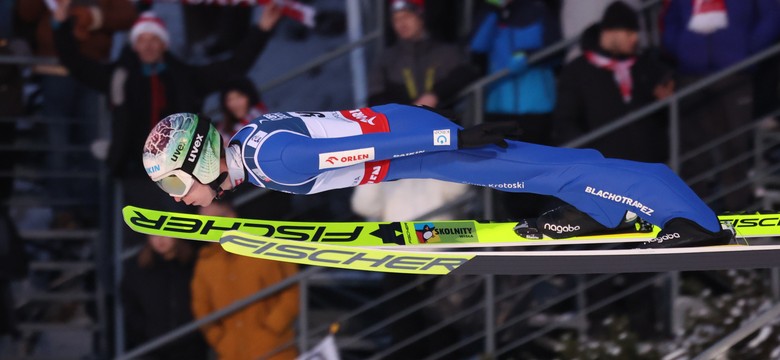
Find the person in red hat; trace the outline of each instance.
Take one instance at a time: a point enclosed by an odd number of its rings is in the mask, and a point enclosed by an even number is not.
[[[148,196],[151,191],[140,158],[136,152],[142,147],[148,133],[159,120],[169,114],[194,109],[200,109],[206,96],[226,86],[229,79],[245,75],[263,51],[281,14],[281,9],[274,1],[265,6],[258,20],[229,58],[200,66],[191,65],[177,58],[168,51],[171,37],[164,21],[151,12],[143,13],[131,28],[129,47],[125,47],[114,62],[99,62],[86,57],[78,48],[72,30],[75,24],[68,11],[71,0],[58,0],[58,7],[54,12],[55,30],[55,44],[59,53],[61,62],[78,81],[107,95],[112,111],[112,132],[106,161],[112,174],[123,182],[125,203],[141,206],[160,206],[169,210],[188,211],[185,207],[171,207],[164,197]],[[128,231],[125,236],[137,236]]]

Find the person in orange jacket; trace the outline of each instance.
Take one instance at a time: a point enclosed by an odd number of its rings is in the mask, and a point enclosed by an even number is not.
[[[294,338],[294,323],[299,311],[299,287],[289,287],[202,328],[204,335],[221,360],[262,358],[275,360],[294,359],[298,354],[297,349],[292,342]],[[239,256],[223,251],[217,242],[201,248],[191,285],[192,293],[192,309],[196,318],[201,318],[234,302],[251,295],[286,278],[295,274],[298,270],[296,264],[257,259]],[[202,215],[236,217],[236,213],[227,203],[216,201],[212,205],[200,209]]]

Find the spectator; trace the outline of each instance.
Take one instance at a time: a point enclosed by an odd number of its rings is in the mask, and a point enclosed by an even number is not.
[[[237,359],[293,359],[298,355],[294,343],[294,321],[298,315],[299,305],[299,290],[296,285],[278,292],[213,323],[207,325],[202,330],[208,342],[222,360]],[[206,245],[201,249],[191,286],[192,290],[192,308],[197,318],[201,318],[234,302],[247,297],[287,278],[296,274],[298,270],[296,264],[243,257],[223,251],[218,243]],[[214,202],[209,206],[201,209],[201,215],[236,217],[236,212],[225,202]]]
[[[194,250],[187,241],[150,234],[145,245],[137,256],[125,262],[121,286],[121,294],[123,305],[127,348],[131,349],[187,323],[193,321],[193,314],[189,306],[191,302],[190,285],[193,276],[194,262]],[[205,359],[208,352],[206,344],[199,333],[193,332],[146,355],[143,359]]]
[[[113,174],[124,182],[125,200],[134,205],[159,209],[170,208],[172,203],[164,196],[160,197],[148,196],[153,191],[145,177],[139,154],[149,130],[154,125],[167,114],[201,108],[204,97],[225,85],[226,80],[248,71],[264,48],[280,15],[279,7],[272,1],[265,7],[257,26],[249,31],[233,56],[225,60],[201,66],[187,65],[167,52],[170,36],[164,23],[152,13],[144,13],[133,26],[130,33],[131,48],[125,48],[117,60],[111,63],[97,62],[86,57],[77,49],[71,29],[74,25],[74,18],[68,18],[67,11],[70,0],[61,0],[60,6],[55,13],[55,20],[59,22],[55,37],[61,61],[79,81],[108,95],[113,111],[113,131],[107,162]]]
[[[479,24],[470,44],[472,52],[476,55],[477,63],[486,64],[487,74],[509,69],[510,74],[491,84],[486,89],[485,122],[508,122],[517,124],[520,130],[507,138],[542,144],[551,144],[551,116],[555,103],[555,77],[551,60],[531,66],[527,66],[527,58],[534,52],[554,43],[560,39],[560,30],[557,18],[543,0],[486,0],[491,10]],[[536,217],[547,209],[552,198],[535,194],[511,194],[493,190],[496,218],[515,218]]]
[[[664,16],[664,31],[662,39],[664,48],[676,61],[682,87],[695,83],[705,77],[716,73],[758,52],[774,42],[777,38],[780,14],[780,5],[774,0],[713,0],[705,2],[701,0],[671,0]],[[683,136],[682,151],[688,152],[748,124],[751,120],[752,85],[748,74],[739,73],[722,80],[693,96],[687,97],[681,105],[682,120],[680,130]],[[688,179],[712,169],[716,163],[715,158],[725,159],[739,155],[749,150],[749,139],[744,136],[732,139],[713,150],[693,158],[681,167],[681,177]],[[747,174],[749,164],[740,162],[716,175],[716,185],[725,190],[743,180]],[[750,188],[742,186],[724,197],[721,207],[734,211],[742,210],[747,207],[752,196]],[[712,187],[705,182],[697,182],[691,186],[701,196],[705,197],[711,194]]]
[[[420,0],[392,0],[391,5],[392,26],[397,42],[382,53],[373,65],[369,77],[369,104],[397,103],[423,105],[435,108],[451,102],[456,94],[466,85],[478,77],[477,70],[467,62],[467,57],[457,47],[432,39],[426,30],[424,1]],[[355,213],[372,220],[387,221],[419,220],[423,216],[465,195],[469,189],[468,185],[443,182],[429,179],[406,179],[356,188],[352,193],[351,206]],[[416,313],[394,322],[390,329],[394,341],[398,342],[426,326],[425,315]],[[428,286],[420,286],[392,300],[390,310],[397,312],[415,304],[418,299],[428,295],[431,290]],[[445,344],[427,341],[421,342],[393,354],[390,358],[404,359],[418,357],[427,350]],[[383,290],[390,292],[412,281],[416,281],[418,277],[404,274],[386,274],[382,282]],[[441,219],[451,219],[459,216],[455,208],[424,220]],[[449,336],[433,336],[438,339],[445,339]]]
[[[581,38],[581,47],[584,53],[563,68],[559,81],[558,101],[555,108],[553,121],[556,140],[562,143],[604,126],[633,111],[672,94],[674,83],[671,79],[671,70],[649,51],[638,53],[638,17],[632,8],[619,1],[609,6],[604,13],[601,22],[588,28]],[[662,139],[666,139],[665,124],[657,115],[622,128],[587,145],[600,151],[606,156],[648,162],[665,162],[667,147]]]
[[[591,0],[587,1],[575,0],[563,0],[561,11],[561,26],[563,38],[568,39],[582,35],[585,30],[600,21],[602,16],[609,5],[616,1],[614,0]],[[646,37],[647,29],[640,16],[639,23],[639,42],[640,46],[645,45],[647,41]],[[567,53],[566,58],[566,62],[570,62],[576,58],[582,53],[579,46],[572,46]],[[623,0],[623,2],[629,5],[635,10],[639,10],[642,4],[642,0]]]
[[[558,22],[541,0],[506,0],[504,1],[487,1],[492,4],[499,4],[480,23],[471,41],[471,50],[477,54],[487,54],[488,73],[493,73],[510,68],[511,74],[493,83],[487,90],[486,109],[486,121],[508,121],[517,122],[523,130],[523,141],[542,143],[549,143],[551,114],[555,103],[555,79],[552,66],[548,64],[527,66],[526,59],[534,52],[552,44],[561,37]],[[514,138],[520,140],[519,135]]]
[[[0,337],[7,335],[18,336],[18,331],[15,313],[16,308],[13,296],[12,285],[12,281],[22,279],[26,277],[29,269],[28,264],[29,262],[24,243],[18,232],[16,225],[6,209],[0,210]]]
[[[417,104],[437,108],[440,103],[449,101],[466,85],[478,76],[477,71],[466,61],[468,57],[456,47],[431,39],[426,30],[423,16],[424,4],[422,0],[393,0],[391,4],[392,14],[392,25],[398,41],[395,45],[385,50],[373,65],[369,79],[369,105],[376,105],[390,103]]]
[[[23,81],[20,67],[12,64],[1,64],[0,69],[0,119],[23,115],[24,108],[23,95]],[[0,0],[3,11],[0,11],[0,56],[13,55],[12,42],[16,41],[13,35],[13,1],[5,0]],[[7,121],[0,121],[0,145],[9,146],[15,141],[16,123]],[[6,202],[11,196],[13,185],[13,177],[0,176],[0,203]],[[14,166],[13,160],[17,157],[10,152],[6,150],[0,151],[4,159],[0,164],[0,172],[11,172]]]
[[[260,95],[252,81],[244,76],[233,80],[223,88],[220,94],[220,106],[223,114],[222,121],[214,126],[221,132],[225,145],[233,135],[242,127],[247,124],[252,120],[268,112],[266,106],[261,100]]]
[[[435,108],[448,100],[478,75],[457,47],[431,39],[425,29],[424,16],[424,2],[420,0],[392,0],[391,4],[393,28],[398,42],[379,56],[370,73],[369,86],[369,105],[377,105],[387,103],[417,104]],[[352,199],[352,208],[360,215],[370,218],[385,221],[411,220],[416,216],[421,216],[463,195],[468,189],[467,185],[447,183],[428,179],[415,179],[379,184],[354,191]],[[421,188],[426,188],[424,197],[419,196]],[[408,213],[408,209],[415,209],[414,215]]]
[[[96,136],[96,126],[98,115],[98,92],[79,82],[65,66],[58,64],[39,64],[32,67],[33,73],[38,77],[43,97],[41,115],[48,120],[48,143],[53,149],[47,156],[49,170],[56,171],[96,169],[92,159],[84,157],[74,159],[68,156],[69,152],[58,151],[67,146],[89,144]],[[95,0],[76,2],[66,10],[73,24],[70,34],[74,39],[72,46],[92,61],[102,62],[109,59],[115,32],[129,30],[137,16],[134,6],[129,0]],[[43,57],[53,57],[58,55],[53,36],[52,19],[55,1],[37,0],[18,1],[18,14],[21,21],[35,27],[34,50],[36,55]],[[53,177],[47,188],[51,197],[64,197],[74,193],[81,194],[83,200],[94,200],[94,195],[83,187],[90,186],[86,181],[74,182],[58,177]],[[55,227],[72,226],[94,217],[93,213],[74,213],[65,209],[56,209]]]

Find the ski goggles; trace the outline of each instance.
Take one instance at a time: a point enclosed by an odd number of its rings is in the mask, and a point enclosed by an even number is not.
[[[173,170],[154,182],[161,188],[161,189],[172,196],[179,197],[183,197],[188,193],[195,181],[194,177],[181,170]]]

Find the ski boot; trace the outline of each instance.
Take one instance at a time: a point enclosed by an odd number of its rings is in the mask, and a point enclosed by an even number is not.
[[[640,219],[633,212],[627,212],[625,217],[618,226],[611,228],[606,227],[589,216],[570,205],[563,205],[544,213],[536,219],[525,219],[519,222],[514,228],[515,233],[525,238],[532,239],[540,239],[545,235],[554,239],[570,238],[579,236],[617,233],[652,232],[652,225]]]
[[[698,224],[690,220],[683,218],[674,218],[666,223],[662,230],[659,232],[658,236],[641,244],[638,248],[665,248],[688,247],[706,246],[727,245],[735,238],[735,232],[729,228],[721,230],[717,232],[712,232],[705,229]]]

